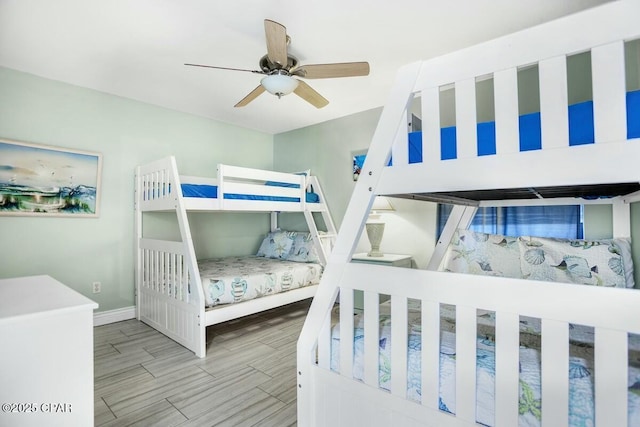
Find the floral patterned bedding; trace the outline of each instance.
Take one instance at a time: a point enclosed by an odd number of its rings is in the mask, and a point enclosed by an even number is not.
[[[265,296],[319,283],[322,270],[322,265],[313,263],[305,263],[255,256],[246,256],[242,257],[234,257],[200,260],[198,262],[207,307],[223,304],[235,303]]]
[[[594,426],[593,348],[589,341],[593,334],[591,329],[580,325],[570,325],[570,358],[569,362],[570,392],[570,426]],[[519,426],[540,426],[542,409],[541,401],[539,319],[521,318]],[[490,426],[494,424],[495,354],[493,313],[478,310],[477,366],[477,402],[476,411],[478,423]],[[441,310],[440,371],[440,410],[455,413],[455,307],[443,305]],[[417,401],[421,401],[421,322],[418,302],[410,301],[409,315],[408,364],[408,398]],[[629,426],[640,426],[640,336],[630,336],[629,341],[630,353],[628,406],[629,406]],[[379,387],[390,390],[391,325],[390,306],[388,302],[380,306],[379,367]],[[362,380],[363,376],[364,323],[362,315],[358,315],[354,321],[354,378]],[[331,370],[337,370],[339,365],[340,344],[339,329],[337,324],[332,331],[331,358]]]
[[[443,270],[452,272],[526,279],[600,286],[634,288],[633,264],[630,240],[625,238],[597,240],[584,240],[558,239],[526,236],[514,237],[476,232],[469,230],[457,229],[451,243],[447,249],[443,263]]]

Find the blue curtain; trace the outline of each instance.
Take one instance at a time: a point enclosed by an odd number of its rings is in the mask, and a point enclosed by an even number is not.
[[[582,206],[578,205],[570,206],[528,206],[506,207],[485,207],[478,209],[470,227],[473,231],[517,237],[524,236],[551,237],[569,239],[583,239],[583,223]],[[453,205],[438,204],[438,227],[437,234],[440,235],[451,211]]]

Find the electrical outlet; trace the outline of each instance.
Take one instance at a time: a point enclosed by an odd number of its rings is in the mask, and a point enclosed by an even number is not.
[[[93,289],[93,293],[100,293],[101,291],[101,282],[100,282],[97,281],[92,283]]]

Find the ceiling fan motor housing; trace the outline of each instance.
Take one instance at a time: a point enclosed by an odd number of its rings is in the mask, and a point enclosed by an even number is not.
[[[287,55],[287,62],[286,66],[283,66],[278,63],[275,63],[269,60],[268,55],[264,55],[259,62],[260,69],[264,72],[268,74],[274,71],[279,70],[285,70],[288,72],[298,66],[299,60],[291,55]]]

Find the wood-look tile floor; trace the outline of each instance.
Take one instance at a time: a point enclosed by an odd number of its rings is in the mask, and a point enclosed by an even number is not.
[[[296,425],[296,343],[311,301],[307,300],[207,328],[207,356],[199,359],[190,351],[136,319],[94,327],[94,354],[95,426],[271,426],[283,427]]]

